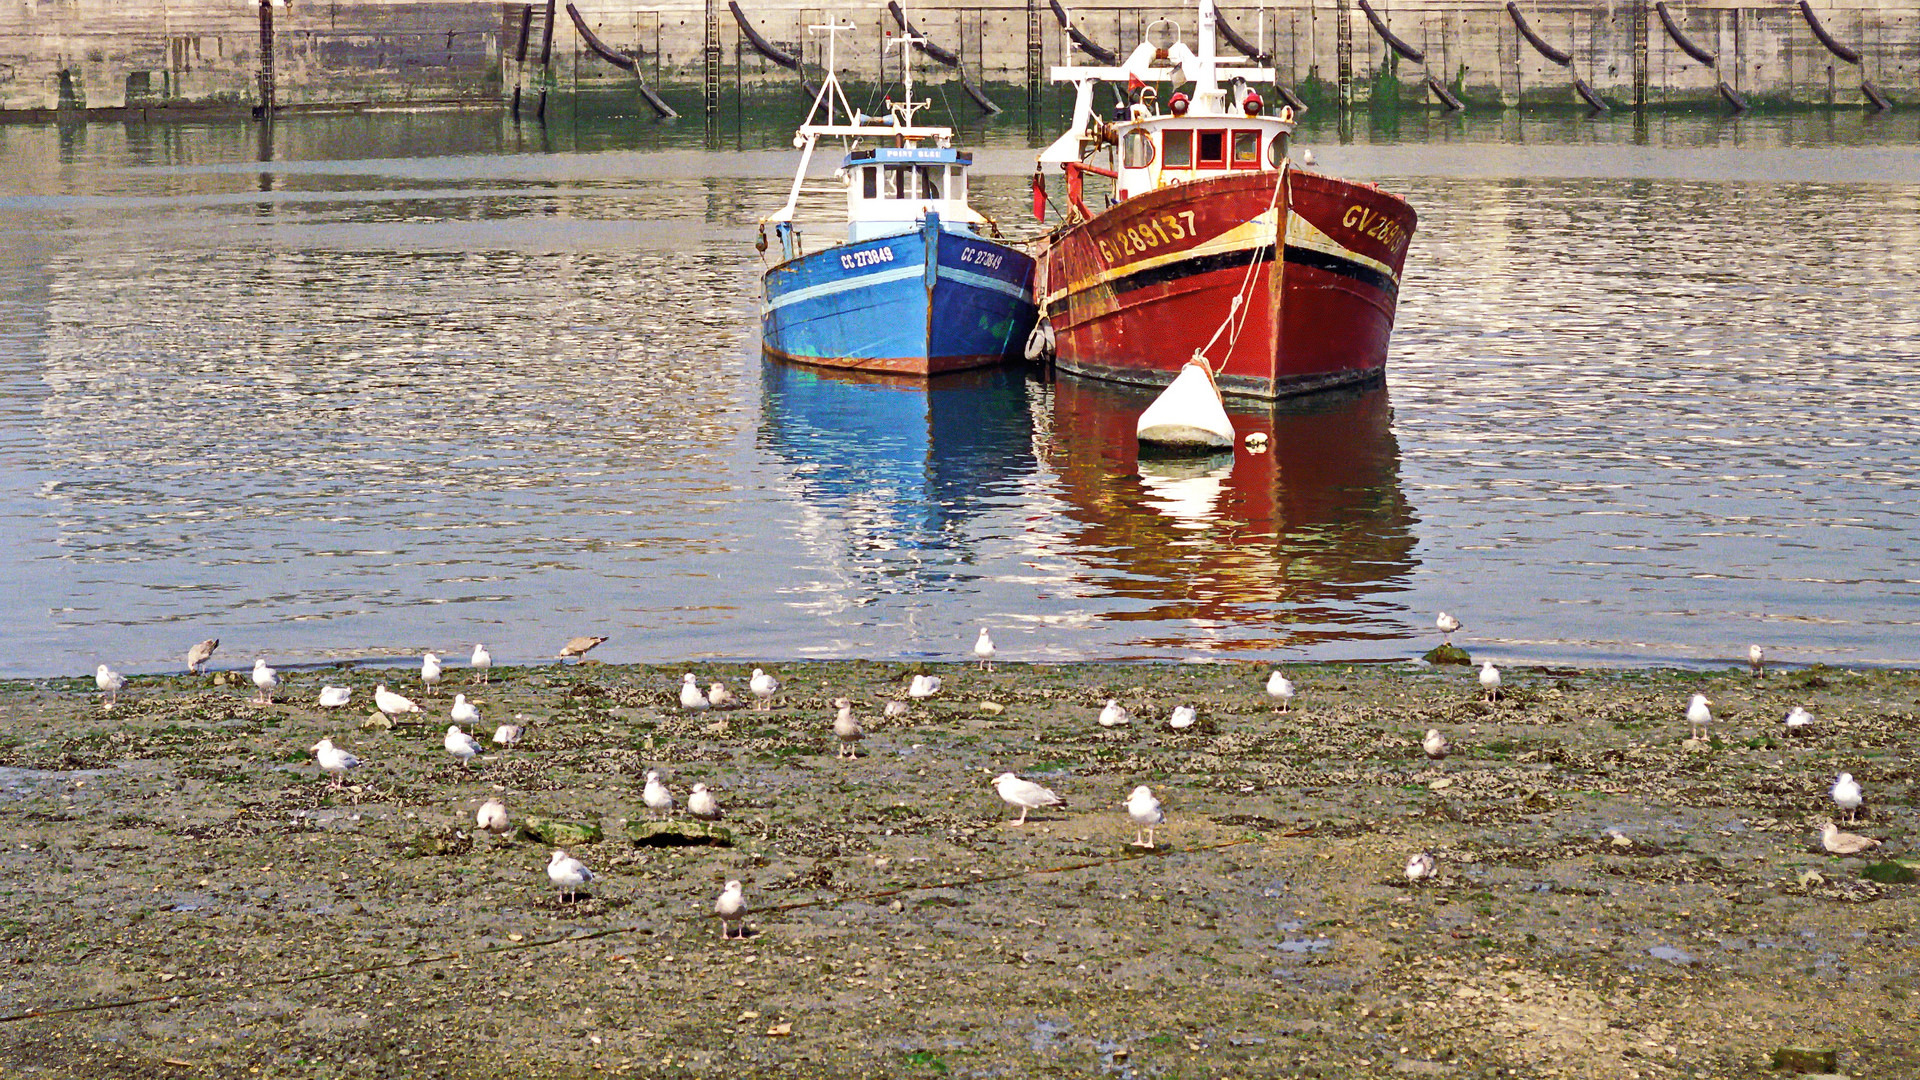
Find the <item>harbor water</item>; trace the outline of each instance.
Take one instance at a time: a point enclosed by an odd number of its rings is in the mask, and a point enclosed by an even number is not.
[[[493,113],[398,113],[209,124],[0,126],[0,572],[0,674],[21,677],[174,670],[193,641],[221,637],[216,667],[390,659],[487,643],[501,664],[546,659],[572,634],[607,634],[606,660],[961,657],[984,624],[1007,659],[1401,659],[1437,644],[1436,611],[1461,616],[1460,644],[1499,663],[1743,663],[1749,642],[1788,662],[1920,664],[1920,129],[1910,115],[1407,119],[1302,127],[1323,169],[1403,193],[1419,212],[1384,387],[1234,412],[1238,428],[1271,435],[1268,453],[1138,462],[1130,433],[1144,394],[1013,367],[916,385],[767,364],[758,354],[756,218],[784,200],[801,103],[712,149],[698,127],[610,115],[517,125]],[[1012,124],[973,130],[976,196],[1010,234],[1030,233],[1028,132]]]

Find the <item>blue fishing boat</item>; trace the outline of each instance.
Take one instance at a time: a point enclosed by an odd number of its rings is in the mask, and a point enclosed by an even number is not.
[[[951,128],[915,125],[914,113],[930,103],[914,101],[910,65],[904,74],[905,101],[889,103],[888,116],[868,116],[849,107],[836,78],[832,42],[849,24],[810,27],[830,33],[826,78],[794,140],[802,155],[786,205],[761,220],[760,248],[775,260],[763,276],[762,339],[765,354],[780,360],[838,368],[926,375],[996,364],[1019,358],[1036,318],[1032,257],[999,240],[993,220],[971,207],[967,193],[971,154],[953,148]],[[808,168],[821,139],[840,139],[847,145],[835,179],[845,187],[845,221],[826,226],[837,234],[828,245],[808,252],[796,215],[808,186]],[[895,43],[909,48],[916,39],[902,37]]]

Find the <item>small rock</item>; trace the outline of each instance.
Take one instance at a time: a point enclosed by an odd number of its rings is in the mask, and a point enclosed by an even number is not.
[[[564,821],[531,815],[522,817],[520,828],[521,835],[538,841],[547,846],[557,848],[567,848],[599,842],[604,836],[599,821]]]
[[[1799,1073],[1833,1073],[1837,1067],[1837,1051],[1833,1049],[1800,1047],[1783,1047],[1775,1050],[1772,1057],[1772,1067],[1779,1070],[1789,1070]]]
[[[979,710],[985,714],[994,716],[1001,715],[1005,710],[1005,706],[999,703],[990,701],[982,701],[978,703]]]
[[[1861,871],[1863,877],[1881,884],[1912,884],[1919,877],[1913,869],[1896,860],[1888,860],[1867,865]]]
[[[712,823],[688,820],[630,822],[626,828],[627,839],[636,846],[667,847],[692,846],[732,847],[734,843],[729,829]]]
[[[1472,659],[1467,651],[1450,643],[1444,643],[1427,652],[1422,659],[1433,665],[1472,665]]]
[[[362,723],[362,729],[381,730],[390,731],[393,726],[393,721],[383,713],[376,711],[367,716]]]

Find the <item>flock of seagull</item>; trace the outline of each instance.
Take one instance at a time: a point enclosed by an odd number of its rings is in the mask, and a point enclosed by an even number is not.
[[[1021,813],[1009,825],[1024,826],[1031,812],[1066,806],[1065,799],[1047,787],[1007,771],[991,782],[1001,800]],[[465,770],[484,748],[474,733],[481,721],[480,709],[463,694],[454,695],[443,747]],[[1155,848],[1155,830],[1166,822],[1166,813],[1148,785],[1141,784],[1122,803],[1136,831],[1133,846]],[[546,871],[562,902],[573,902],[596,876],[582,861],[563,850],[553,850]],[[683,710],[694,713],[734,706],[737,698],[720,680],[702,689],[693,672],[683,674],[678,701]],[[714,906],[725,939],[745,938],[747,908],[741,881],[728,880]],[[831,727],[838,757],[855,760],[865,732],[848,698],[837,698]],[[335,789],[344,786],[346,774],[362,765],[358,757],[324,737],[309,749]],[[1863,855],[1882,841],[1842,831],[1829,819],[1822,826],[1823,849],[1839,855]],[[679,804],[657,770],[647,771],[641,799],[651,814],[672,816]],[[1851,774],[1841,772],[1830,789],[1831,800],[1852,824],[1865,800],[1863,790]],[[374,709],[389,722],[399,716],[426,713],[420,705],[380,683],[373,692]],[[770,711],[781,684],[774,675],[754,667],[747,685],[754,711]],[[686,798],[687,814],[706,821],[720,820],[723,811],[705,783],[695,783]],[[1692,740],[1703,740],[1713,721],[1711,700],[1696,692],[1684,712]],[[480,830],[498,835],[512,828],[505,804],[495,797],[481,805],[474,821]],[[280,683],[278,672],[258,657],[251,672],[256,704],[270,704]],[[104,662],[95,671],[104,709],[112,710],[127,679]],[[1403,873],[1411,885],[1437,878],[1440,866],[1432,853],[1422,851],[1410,856]],[[1264,688],[1280,712],[1288,712],[1298,691],[1294,683],[1276,668]],[[429,651],[422,656],[420,678],[428,694],[436,694],[446,672],[441,658]],[[1448,739],[1437,729],[1427,730],[1420,744],[1424,756],[1437,764],[1453,751]],[[937,695],[943,686],[940,677],[916,673],[906,689],[910,700],[923,700]],[[216,638],[195,644],[186,654],[188,672],[200,674],[220,644]],[[1107,700],[1096,721],[1104,729],[1128,725],[1133,717],[1115,698]],[[1503,681],[1499,669],[1488,661],[1477,674],[1488,701],[1499,701]],[[972,651],[984,671],[991,671],[996,649],[988,629],[981,628]],[[489,681],[493,659],[484,644],[476,644],[468,664],[481,684]],[[350,688],[323,685],[317,702],[324,709],[342,708],[352,700]],[[562,648],[556,659],[580,659],[606,637],[575,637]],[[491,741],[505,749],[519,743],[525,725],[504,722],[496,727]],[[1788,734],[1801,734],[1815,722],[1805,707],[1795,705],[1783,720]],[[1165,722],[1171,730],[1185,730],[1198,722],[1197,710],[1184,704],[1175,707]],[[1463,624],[1453,615],[1440,611],[1435,623],[1447,645]],[[1754,677],[1764,676],[1765,653],[1755,644],[1747,654]],[[888,701],[884,715],[893,719],[910,711],[907,701]]]

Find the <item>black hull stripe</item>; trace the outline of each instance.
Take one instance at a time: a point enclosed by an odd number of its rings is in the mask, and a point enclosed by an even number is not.
[[[1115,293],[1123,293],[1215,271],[1247,266],[1248,252],[1243,250],[1205,255],[1153,267],[1113,280],[1111,287]],[[1397,297],[1397,285],[1389,275],[1348,259],[1302,247],[1289,245],[1285,249],[1286,261],[1347,277],[1380,290],[1390,297]],[[1271,261],[1273,248],[1266,246],[1258,249],[1259,262]],[[1057,309],[1063,305],[1056,303],[1053,307]]]

